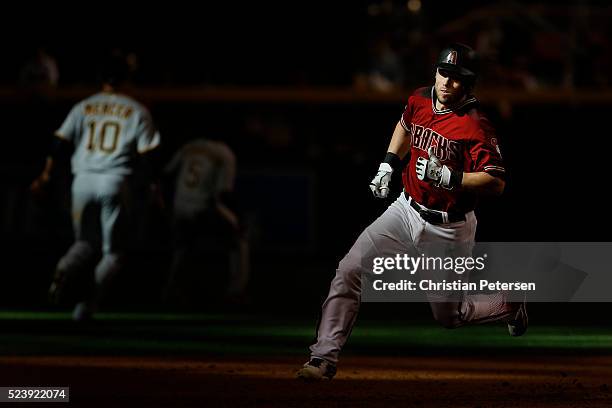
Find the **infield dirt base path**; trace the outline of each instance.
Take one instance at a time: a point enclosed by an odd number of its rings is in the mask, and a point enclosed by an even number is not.
[[[0,356],[0,386],[70,386],[71,404],[55,406],[88,407],[315,407],[482,407],[531,407],[612,407],[612,357],[550,357],[517,356],[507,357],[346,357],[342,360],[337,377],[332,381],[320,383],[303,383],[294,379],[294,373],[304,360],[294,357],[247,358],[243,359],[153,357],[63,356],[34,357]],[[19,407],[42,405],[19,403]]]

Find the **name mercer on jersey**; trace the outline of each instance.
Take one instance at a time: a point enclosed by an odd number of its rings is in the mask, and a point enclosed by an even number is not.
[[[107,103],[109,102],[99,103],[93,102],[85,104],[84,109],[85,115],[102,115],[115,116],[119,118],[128,119],[132,114],[134,110],[133,107],[121,104],[115,103]]]
[[[425,128],[422,126],[410,123],[409,127],[412,138],[412,147],[425,151],[431,146],[435,148],[435,152],[437,156],[441,161],[452,160],[458,160],[461,156],[461,146],[459,142],[447,139],[447,138],[429,128]]]

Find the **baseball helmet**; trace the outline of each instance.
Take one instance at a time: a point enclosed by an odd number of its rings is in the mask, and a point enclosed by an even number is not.
[[[472,84],[475,82],[478,72],[478,58],[476,52],[470,47],[466,45],[458,43],[450,45],[442,50],[439,56],[435,67],[448,71],[457,75],[462,79]]]

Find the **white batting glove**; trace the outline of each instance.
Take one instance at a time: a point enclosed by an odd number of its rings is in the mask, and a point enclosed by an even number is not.
[[[375,197],[382,198],[386,198],[389,192],[389,184],[393,170],[393,169],[389,163],[381,163],[377,173],[370,183],[370,188]]]
[[[416,173],[419,180],[430,182],[435,186],[448,189],[452,189],[453,187],[451,179],[452,171],[450,168],[442,164],[435,154],[432,146],[428,150],[429,159],[422,157],[418,157],[416,164]]]

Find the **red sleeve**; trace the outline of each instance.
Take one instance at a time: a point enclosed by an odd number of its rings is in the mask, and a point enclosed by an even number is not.
[[[400,122],[402,126],[407,132],[411,133],[410,126],[411,121],[412,123],[412,100],[412,95],[408,100],[403,113],[400,119]]]
[[[494,176],[504,178],[505,174],[505,169],[503,163],[502,157],[495,132],[489,121],[484,117],[480,117],[476,123],[475,133],[471,140],[469,152],[471,160],[471,172],[486,172]]]
[[[422,87],[417,89],[412,93],[408,99],[405,109],[400,119],[401,124],[404,129],[408,132],[412,134],[411,129],[412,117],[415,109],[415,105],[417,99],[421,98],[431,99],[431,87]]]

